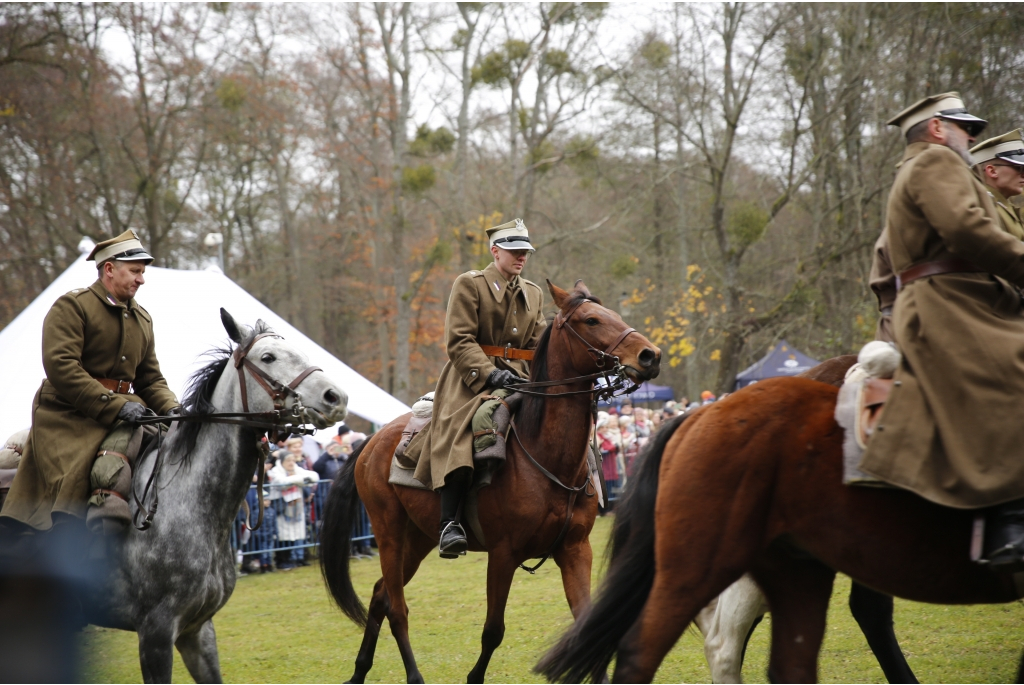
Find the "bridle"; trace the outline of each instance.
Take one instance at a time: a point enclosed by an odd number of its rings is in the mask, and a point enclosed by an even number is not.
[[[587,394],[594,395],[595,401],[619,394],[628,394],[640,386],[628,378],[619,360],[613,353],[630,334],[636,333],[635,328],[626,328],[603,350],[597,348],[567,323],[583,303],[594,302],[588,298],[578,301],[567,313],[558,312],[553,322],[554,330],[566,334],[567,330],[574,338],[567,335],[570,351],[574,343],[583,345],[587,354],[592,357],[599,371],[589,374],[564,379],[518,383],[507,386],[511,390],[525,394],[542,397],[556,397]],[[534,389],[561,386],[568,386],[584,382],[590,383],[590,389],[552,393],[535,391]],[[606,385],[594,388],[594,382],[603,378]]]
[[[213,412],[209,413],[161,416],[143,416],[136,421],[136,425],[169,423],[168,437],[176,430],[178,422],[196,422],[230,424],[259,429],[257,446],[262,458],[257,463],[256,468],[259,508],[256,526],[251,525],[248,503],[243,501],[246,512],[245,526],[251,530],[259,529],[264,519],[264,500],[262,496],[265,474],[264,463],[269,453],[269,441],[275,441],[279,434],[312,434],[315,429],[307,429],[304,425],[310,423],[309,411],[304,407],[298,387],[309,375],[323,369],[310,365],[290,382],[283,384],[250,361],[248,356],[256,342],[265,338],[284,338],[272,332],[256,334],[245,346],[238,346],[231,354],[237,372],[243,412]],[[143,531],[149,528],[156,513],[159,497],[158,475],[162,465],[162,430],[157,433],[157,453],[153,469],[140,499],[132,481],[132,492],[137,508],[132,521],[137,530]],[[272,400],[274,409],[269,412],[249,412],[246,370]],[[148,509],[143,505],[153,487],[152,503]],[[295,398],[290,410],[284,405],[289,397]],[[144,517],[141,524],[137,522],[140,513]]]

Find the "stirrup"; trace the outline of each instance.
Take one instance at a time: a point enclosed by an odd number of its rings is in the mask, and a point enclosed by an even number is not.
[[[450,559],[454,559],[466,554],[468,547],[468,543],[465,532],[461,525],[455,521],[451,521],[442,529],[439,541],[439,553],[441,558]],[[450,539],[446,542],[445,538],[447,535]]]

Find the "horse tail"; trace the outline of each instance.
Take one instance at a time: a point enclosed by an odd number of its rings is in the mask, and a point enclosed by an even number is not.
[[[629,481],[625,496],[616,508],[610,548],[608,572],[596,594],[594,602],[537,665],[534,670],[553,682],[578,683],[588,679],[598,683],[606,672],[622,638],[637,620],[653,585],[655,532],[654,527],[655,502],[659,484],[659,473],[665,447],[687,415],[681,415],[662,427],[639,455],[636,473]]]
[[[352,536],[361,504],[355,484],[355,465],[364,447],[370,440],[366,440],[356,448],[334,480],[324,507],[320,532],[320,568],[325,583],[334,600],[344,614],[357,624],[364,627],[367,621],[367,610],[357,595],[352,584],[349,566]]]

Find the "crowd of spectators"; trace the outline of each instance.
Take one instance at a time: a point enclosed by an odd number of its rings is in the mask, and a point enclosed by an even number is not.
[[[310,564],[308,543],[317,533],[327,490],[337,474],[346,465],[349,456],[367,436],[342,425],[334,436],[323,446],[310,436],[292,436],[281,440],[271,451],[264,465],[265,485],[262,492],[258,492],[256,473],[246,499],[253,523],[262,497],[264,508],[263,525],[252,532],[244,525],[245,508],[239,513],[237,541],[242,573],[264,573],[276,570],[288,570]],[[354,552],[360,555],[368,553],[368,545],[360,543]],[[243,555],[243,548],[260,550],[253,554]]]
[[[663,423],[690,409],[715,402],[718,398],[709,391],[703,391],[699,401],[690,402],[685,396],[678,401],[668,401],[659,409],[635,407],[627,400],[618,406],[611,406],[605,411],[598,411],[596,426],[596,442],[601,453],[603,477],[611,500],[617,499],[634,473],[636,459],[643,447]]]

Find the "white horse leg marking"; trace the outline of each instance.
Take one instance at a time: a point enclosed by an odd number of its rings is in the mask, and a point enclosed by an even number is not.
[[[704,647],[705,655],[711,671],[713,683],[742,683],[741,671],[745,639],[754,621],[768,611],[767,601],[752,577],[745,574],[708,605],[697,617],[696,622],[705,637]]]

